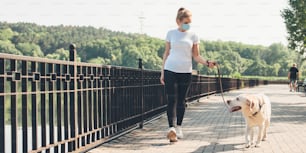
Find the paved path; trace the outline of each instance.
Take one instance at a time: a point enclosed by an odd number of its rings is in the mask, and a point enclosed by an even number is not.
[[[287,85],[268,85],[234,91],[225,94],[225,99],[230,99],[239,94],[244,93],[264,93],[271,98],[272,106],[272,115],[271,126],[268,135],[268,140],[262,143],[261,148],[244,148],[244,120],[240,112],[228,113],[223,103],[220,95],[215,95],[203,98],[199,102],[191,104],[187,109],[183,124],[184,138],[176,143],[170,144],[166,138],[165,133],[167,129],[167,121],[165,115],[145,125],[143,129],[137,129],[119,138],[92,150],[88,153],[178,153],[264,153],[306,153],[306,98],[304,94],[300,93],[289,92]]]

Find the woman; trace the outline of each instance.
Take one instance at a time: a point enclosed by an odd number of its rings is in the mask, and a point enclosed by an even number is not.
[[[190,27],[191,19],[192,15],[190,11],[184,8],[180,8],[177,14],[176,21],[179,28],[168,31],[166,39],[166,43],[165,50],[163,57],[163,62],[160,80],[161,84],[165,85],[166,92],[168,101],[167,112],[169,127],[167,138],[172,142],[176,142],[178,138],[183,138],[182,128],[181,127],[185,111],[185,97],[191,82],[192,64],[192,57],[197,62],[206,65],[211,68],[217,64],[214,62],[203,59],[200,55],[199,44],[200,42],[198,36],[194,33],[189,31]],[[175,128],[174,121],[175,117],[177,119],[176,124],[176,130]]]

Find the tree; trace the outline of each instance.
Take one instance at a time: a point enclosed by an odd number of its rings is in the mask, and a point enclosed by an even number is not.
[[[271,67],[272,69],[270,72],[270,76],[278,76],[279,75],[279,71],[281,67],[282,66],[278,63],[275,64],[271,66],[273,67]]]
[[[64,60],[69,60],[69,51],[62,48],[61,49],[57,49],[54,53],[50,54],[49,53],[46,57],[51,59]]]
[[[138,59],[143,57],[139,51],[136,46],[132,45],[129,46],[125,46],[127,47],[125,48],[123,53],[122,60],[124,66],[137,68],[138,66]]]
[[[282,13],[282,17],[284,18],[288,34],[289,34],[288,39],[287,37],[289,44],[289,48],[295,50],[301,54],[302,54],[306,53],[306,1],[304,0],[289,0],[289,7],[283,10]]]
[[[105,59],[101,57],[96,57],[98,58],[93,58],[87,61],[90,63],[100,64],[104,65],[108,65],[110,62],[110,60],[109,59]]]
[[[5,28],[7,29],[0,29],[0,40],[5,40],[3,41],[8,40],[9,40],[14,36],[14,32],[9,28]]]
[[[265,60],[267,64],[272,65],[276,63],[280,63],[288,58],[290,58],[288,49],[286,47],[279,43],[274,43],[272,44],[266,49],[264,54],[266,55],[261,58]]]
[[[4,41],[0,40],[0,53],[6,53],[18,55],[22,55],[22,53],[18,50],[15,48],[14,44],[13,44],[9,41]]]
[[[16,48],[22,52],[24,54],[22,55],[37,57],[43,57],[44,55],[40,48],[41,47],[35,44],[25,43],[20,43],[16,45]]]
[[[271,69],[270,70],[269,65],[266,64],[265,61],[263,61],[258,58],[258,60],[257,58],[254,62],[245,72],[246,75],[255,75],[264,76],[268,76],[269,72]]]

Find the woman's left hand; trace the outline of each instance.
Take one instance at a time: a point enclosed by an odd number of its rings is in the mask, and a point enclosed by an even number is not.
[[[213,68],[218,65],[217,62],[213,61],[208,61],[207,63],[209,64],[207,65],[209,68]]]

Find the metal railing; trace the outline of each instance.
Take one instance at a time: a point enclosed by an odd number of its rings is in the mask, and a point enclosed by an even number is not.
[[[82,63],[76,61],[76,50],[74,45],[70,45],[70,61],[65,61],[5,54],[0,53],[0,153],[17,152],[64,152],[83,151],[98,145],[123,132],[131,128],[143,126],[144,121],[162,113],[166,110],[167,103],[164,88],[159,82],[160,72],[151,70],[144,70],[140,59],[139,69],[113,66],[104,66],[96,64]],[[216,77],[207,77],[200,75],[193,75],[191,86],[186,100],[191,101],[204,96],[220,92],[218,81]],[[222,78],[223,86],[225,91],[246,87],[250,87],[266,83],[266,82],[255,80],[243,80],[226,78]]]

